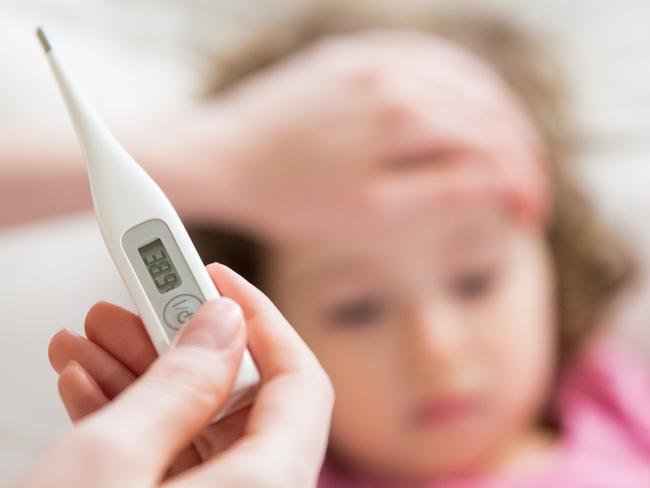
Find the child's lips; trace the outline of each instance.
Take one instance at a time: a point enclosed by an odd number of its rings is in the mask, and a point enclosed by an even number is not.
[[[425,401],[414,410],[411,416],[412,421],[417,427],[432,426],[439,426],[464,421],[476,415],[480,410],[480,403],[477,397],[469,395],[450,395],[452,396],[439,397]]]

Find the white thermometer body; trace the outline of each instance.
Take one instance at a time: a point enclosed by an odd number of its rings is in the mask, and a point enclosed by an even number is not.
[[[161,189],[115,138],[82,95],[69,77],[43,31],[39,29],[38,34],[66,103],[84,154],[97,221],[108,249],[145,325],[147,332],[159,354],[165,351],[180,328],[205,301],[216,299],[219,295],[177,213]],[[249,353],[245,350],[236,382],[230,398],[215,420],[225,416],[249,404],[259,381],[259,373]]]

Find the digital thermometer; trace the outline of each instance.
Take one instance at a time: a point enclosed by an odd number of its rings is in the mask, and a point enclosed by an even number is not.
[[[70,78],[43,30],[39,28],[37,33],[64,98],[81,146],[86,164],[96,217],[105,242],[143,321],[148,334],[160,355],[168,348],[174,336],[199,307],[208,300],[216,299],[219,295],[177,213],[158,185],[128,153],[112,134]],[[249,404],[259,381],[259,373],[249,353],[245,350],[234,388],[228,401],[215,420],[227,415]]]

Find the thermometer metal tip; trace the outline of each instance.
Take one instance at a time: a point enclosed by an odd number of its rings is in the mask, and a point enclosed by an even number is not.
[[[36,34],[45,52],[47,53],[51,51],[52,47],[48,38],[42,26],[39,26],[36,31]]]
[[[43,27],[39,26],[36,30],[36,34],[48,60],[59,86],[83,151],[90,179],[96,178],[95,183],[99,184],[100,180],[104,180],[108,177],[99,173],[114,173],[117,178],[121,169],[117,167],[121,162],[121,168],[130,167],[132,171],[142,171],[115,138],[83,94],[67,71],[57,49],[53,49],[52,38],[48,35]]]

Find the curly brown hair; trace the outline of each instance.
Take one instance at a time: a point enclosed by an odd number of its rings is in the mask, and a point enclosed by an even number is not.
[[[547,148],[552,194],[552,212],[547,234],[557,278],[557,311],[559,357],[561,365],[598,328],[599,320],[613,299],[635,277],[637,266],[628,248],[602,222],[578,186],[569,162],[576,148],[576,138],[565,107],[566,85],[540,42],[515,24],[501,17],[483,13],[469,15],[447,11],[419,12],[415,15],[371,12],[357,8],[318,8],[292,19],[286,24],[258,32],[239,49],[217,62],[217,69],[208,89],[208,96],[220,96],[243,80],[329,36],[377,28],[418,30],[451,40],[472,51],[492,66],[520,98],[543,137]],[[265,254],[263,244],[231,229],[190,225],[190,233],[204,261],[218,261],[232,267],[260,288],[264,289],[261,271]]]

